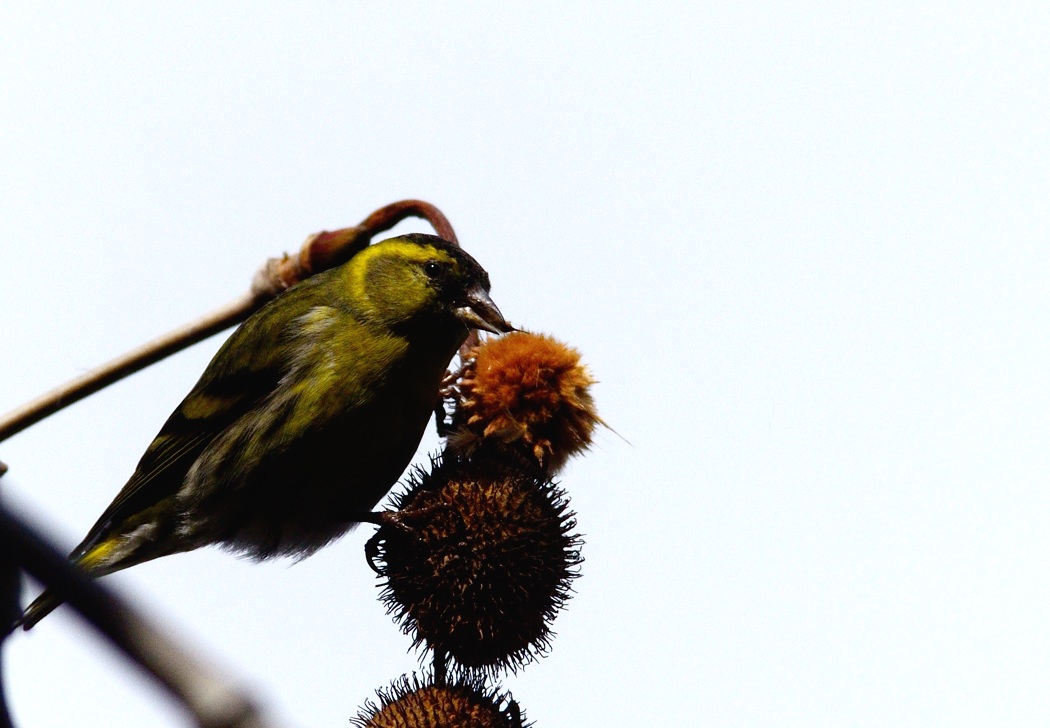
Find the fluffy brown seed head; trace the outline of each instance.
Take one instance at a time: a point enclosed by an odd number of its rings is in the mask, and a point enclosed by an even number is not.
[[[547,651],[550,638],[550,624],[568,598],[571,581],[578,575],[580,538],[570,534],[576,523],[562,492],[548,480],[533,477],[490,462],[466,462],[454,458],[435,465],[430,473],[417,472],[410,490],[398,499],[399,514],[411,530],[385,526],[378,532],[378,571],[388,579],[381,598],[416,644],[452,658],[462,667],[490,672],[506,667],[515,669]]]
[[[514,453],[538,464],[543,472],[553,474],[563,466],[569,457],[587,448],[591,444],[594,428],[603,421],[598,417],[590,390],[595,381],[581,362],[579,352],[549,336],[524,332],[515,332],[498,338],[486,340],[467,355],[463,373],[458,383],[452,434],[448,441],[451,451],[467,454],[489,448]]]
[[[441,726],[460,728],[523,728],[521,716],[508,696],[487,690],[481,682],[476,680],[457,681],[450,684],[421,683],[418,679],[403,678],[387,690],[378,691],[379,704],[367,703],[362,711],[350,724],[359,728],[433,728]]]

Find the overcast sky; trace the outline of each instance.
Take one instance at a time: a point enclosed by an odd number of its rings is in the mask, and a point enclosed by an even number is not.
[[[352,225],[379,205],[413,196],[439,204],[493,280],[493,298],[516,325],[552,333],[579,348],[600,383],[594,390],[601,413],[624,439],[607,432],[562,475],[587,544],[576,596],[557,620],[551,655],[503,681],[538,726],[1044,726],[1050,723],[1050,384],[1050,103],[1050,11],[1045,3],[560,4],[542,5],[307,3],[22,3],[0,5],[0,322],[0,411],[240,295],[265,258],[297,248],[308,233]],[[302,563],[251,564],[214,549],[158,560],[106,579],[221,665],[253,686],[276,717],[294,726],[342,726],[374,692],[419,664],[383,608],[362,548],[372,530],[363,528]],[[39,519],[64,549],[75,545],[128,478],[144,448],[222,342],[218,335],[0,444],[6,497]],[[186,724],[179,711],[64,609],[6,645],[7,688],[19,727]]]

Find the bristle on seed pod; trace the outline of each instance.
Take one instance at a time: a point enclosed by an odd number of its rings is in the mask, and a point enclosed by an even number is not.
[[[461,667],[489,672],[504,668],[515,670],[548,650],[551,623],[567,600],[572,580],[578,576],[580,538],[571,534],[576,524],[563,493],[550,481],[491,462],[468,462],[454,458],[432,464],[431,472],[416,471],[408,492],[395,498],[401,527],[383,525],[370,543],[373,566],[387,580],[381,598],[416,646],[423,645],[438,655],[448,655]]]
[[[525,332],[515,332],[496,338],[488,339],[464,355],[464,367],[455,388],[455,411],[447,446],[454,452],[469,455],[486,447],[515,453],[535,463],[547,474],[556,473],[571,456],[590,446],[595,427],[604,422],[598,417],[590,389],[595,382],[582,362],[579,352],[549,336]]]
[[[351,725],[362,728],[523,728],[523,717],[514,701],[507,694],[487,690],[482,680],[461,679],[448,684],[436,684],[431,680],[421,681],[414,676],[401,678],[388,689],[377,691],[379,703],[367,702],[359,715],[351,721]]]

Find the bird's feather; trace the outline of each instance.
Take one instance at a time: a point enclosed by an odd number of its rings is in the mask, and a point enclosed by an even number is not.
[[[147,511],[179,490],[189,469],[201,454],[226,428],[251,411],[275,391],[295,357],[293,337],[285,330],[289,308],[301,309],[304,314],[322,297],[317,288],[324,278],[320,275],[282,295],[284,307],[277,318],[272,303],[262,309],[227,340],[195,386],[167,420],[140,460],[132,476],[113,501],[105,510],[72,555],[78,561],[125,525],[127,521]],[[242,350],[246,355],[235,357],[223,356],[226,350]]]

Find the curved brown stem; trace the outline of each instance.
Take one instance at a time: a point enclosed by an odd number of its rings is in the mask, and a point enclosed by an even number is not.
[[[309,236],[303,244],[297,256],[285,256],[279,259],[270,259],[256,275],[251,288],[256,294],[271,297],[303,280],[313,274],[339,265],[347,261],[357,252],[367,246],[375,235],[390,229],[407,217],[418,217],[428,221],[439,236],[458,246],[458,240],[450,223],[444,214],[432,204],[419,200],[403,200],[383,207],[372,213],[358,225],[333,231],[324,231]]]
[[[421,200],[408,199],[388,205],[372,213],[362,224],[374,234],[388,230],[401,221],[409,217],[417,217],[428,220],[438,236],[458,246],[458,240],[451,224],[446,217],[436,206]]]
[[[313,274],[340,265],[371,242],[372,237],[391,228],[408,217],[418,217],[427,220],[439,236],[458,245],[455,233],[445,215],[432,204],[418,200],[403,200],[376,210],[357,226],[314,234],[307,238],[298,255],[268,260],[256,274],[248,293],[203,317],[123,355],[51,391],[0,417],[0,442],[59,410],[145,367],[243,320],[273,297]]]

